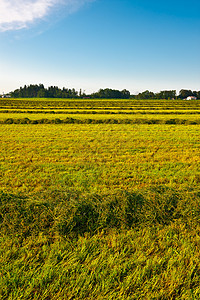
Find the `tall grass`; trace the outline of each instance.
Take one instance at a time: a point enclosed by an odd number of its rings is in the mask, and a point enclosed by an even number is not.
[[[2,299],[147,299],[199,299],[200,293],[199,282],[200,268],[199,264],[200,228],[199,214],[200,210],[200,193],[194,190],[178,192],[162,187],[131,193],[123,192],[112,195],[92,195],[84,196],[78,193],[53,191],[30,198],[1,192],[0,196],[1,236],[1,265],[0,294]]]

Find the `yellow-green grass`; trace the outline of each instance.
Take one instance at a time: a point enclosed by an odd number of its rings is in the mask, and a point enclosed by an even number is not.
[[[200,125],[189,125],[99,124],[0,124],[0,275],[0,300],[22,300],[109,299],[131,300],[141,299],[172,300],[177,299],[200,300],[200,254],[200,141],[199,137]],[[66,114],[24,114],[10,113],[8,118],[67,118]],[[89,115],[78,114],[77,118],[132,118],[136,115]],[[198,116],[186,114],[175,116],[170,114],[169,119],[178,118],[192,120]],[[168,118],[168,115],[144,115],[144,118]],[[68,114],[73,118],[77,117],[73,114]]]
[[[41,234],[36,238],[28,237],[24,243],[18,244],[14,238],[2,238],[1,242],[4,246],[1,252],[1,273],[0,282],[2,299],[45,300],[50,299],[55,300],[78,299],[94,299],[103,300],[107,299],[138,300],[161,299],[170,300],[174,299],[185,300],[198,300],[200,296],[199,279],[199,265],[200,255],[198,249],[200,245],[199,240],[198,228],[191,230],[184,225],[179,223],[161,228],[152,229],[148,228],[138,231],[130,230],[120,234],[115,231],[107,235],[101,233],[93,236],[86,235],[75,241],[55,239],[53,244],[47,235]]]
[[[57,119],[64,120],[67,118],[72,118],[76,120],[100,120],[103,122],[107,120],[118,120],[120,124],[124,120],[129,120],[136,123],[145,122],[154,122],[165,123],[171,120],[175,120],[174,122],[178,123],[179,120],[185,123],[186,121],[200,123],[200,116],[196,114],[175,114],[177,115],[171,114],[136,114],[138,113],[132,114],[125,114],[121,113],[117,114],[94,114],[96,113],[91,114],[87,113],[83,114],[77,113],[79,114],[62,113],[58,114],[50,113],[36,113],[38,114],[30,113],[0,113],[0,122],[6,122],[7,119],[20,120],[26,118],[30,120],[36,120],[38,121],[46,119],[51,121]]]
[[[111,108],[105,107],[107,108],[98,108],[100,109],[93,108],[89,108],[87,109],[79,107],[77,109],[73,108],[65,109],[59,109],[59,108],[54,110],[52,109],[30,109],[15,109],[10,108],[6,109],[0,108],[0,113],[20,113],[18,114],[24,113],[39,114],[37,113],[47,114],[51,113],[56,114],[61,114],[59,113],[67,114],[65,113],[79,114],[77,113],[84,114],[95,114],[93,113],[102,114],[107,114],[111,113],[116,114],[165,114],[200,114],[200,109],[170,109],[166,110],[161,108],[159,109],[151,109],[153,110],[147,109],[142,109],[142,107],[137,109],[127,109]]]
[[[161,109],[169,110],[172,109],[189,109],[187,110],[196,109],[200,110],[200,101],[196,100],[197,101],[173,100],[149,100],[117,99],[37,99],[31,98],[33,99],[0,99],[0,108],[4,109],[8,108],[18,109],[16,108],[22,109],[26,108],[31,109],[31,108],[38,109],[55,109],[74,108],[72,109],[83,108],[87,109],[94,108],[107,108],[111,109],[115,108],[120,109],[156,109],[154,110]]]
[[[153,185],[165,184],[179,189],[189,185],[198,185],[200,181],[200,162],[199,158],[200,150],[199,133],[200,125],[174,125],[125,125],[97,124],[85,125],[81,124],[47,125],[13,125],[1,125],[1,170],[0,184],[5,191],[26,192],[33,192],[56,187],[62,189],[66,187],[82,191],[102,193],[119,189],[126,189],[130,190]]]

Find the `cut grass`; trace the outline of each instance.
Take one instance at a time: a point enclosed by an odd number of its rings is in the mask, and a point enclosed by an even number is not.
[[[169,109],[178,110],[176,109],[183,110],[200,110],[200,101],[169,100],[136,100],[130,99],[126,100],[122,99],[118,100],[114,99],[79,99],[81,100],[73,99],[36,99],[32,98],[30,99],[0,99],[0,108],[3,109],[55,109],[83,109],[118,109],[122,110],[127,109],[150,110],[171,110]]]
[[[200,106],[198,101],[175,101],[91,100],[87,101],[44,99],[15,100],[3,99],[0,104],[10,110],[12,106],[17,112],[1,113],[2,120],[12,119],[25,124],[0,124],[0,131],[0,271],[0,298],[4,300],[25,299],[29,300],[102,299],[142,299],[149,300],[200,299],[200,256],[199,252],[200,244],[200,160],[199,125],[176,124],[183,119],[192,123],[198,116]],[[45,111],[45,106],[58,112],[71,108],[73,112],[82,110],[82,114],[69,114],[69,120],[104,120],[104,124],[59,124],[67,115],[46,113],[41,115],[35,113],[40,110]],[[144,120],[172,120],[175,125],[165,124],[151,125],[141,124],[106,124],[110,120],[138,120]],[[39,120],[38,116],[52,123],[32,125],[30,121]],[[27,115],[23,113],[16,114],[19,109],[28,110],[29,106],[33,111]],[[98,113],[87,115],[94,109],[99,109]],[[129,107],[134,114],[124,114]],[[118,114],[98,114],[106,111]],[[185,114],[179,114],[180,109]]]
[[[136,194],[121,193],[101,197],[94,195],[82,198],[81,194],[53,192],[30,199],[20,196],[2,193],[0,194],[1,230],[1,247],[0,251],[1,263],[0,294],[2,299],[131,299],[199,299],[200,293],[199,283],[200,267],[199,263],[200,257],[199,250],[200,242],[199,205],[199,193],[192,191],[178,193],[169,189],[160,188],[147,190]]]
[[[0,185],[6,191],[28,193],[58,187],[62,189],[66,187],[77,190],[89,192],[104,192],[119,189],[132,190],[147,186],[165,184],[166,186],[180,188],[190,185],[199,186],[200,174],[199,155],[200,151],[199,134],[199,125],[127,125],[95,124],[85,125],[81,124],[49,125],[14,125],[1,125],[1,150]]]

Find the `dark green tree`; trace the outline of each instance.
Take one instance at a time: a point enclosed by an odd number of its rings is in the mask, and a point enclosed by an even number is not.
[[[184,89],[180,90],[179,94],[179,98],[184,99],[190,96],[193,96],[193,92],[191,90],[187,90]]]

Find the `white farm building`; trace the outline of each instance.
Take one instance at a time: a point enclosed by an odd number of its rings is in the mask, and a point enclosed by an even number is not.
[[[198,99],[194,96],[190,96],[185,99],[187,100],[196,100]]]

